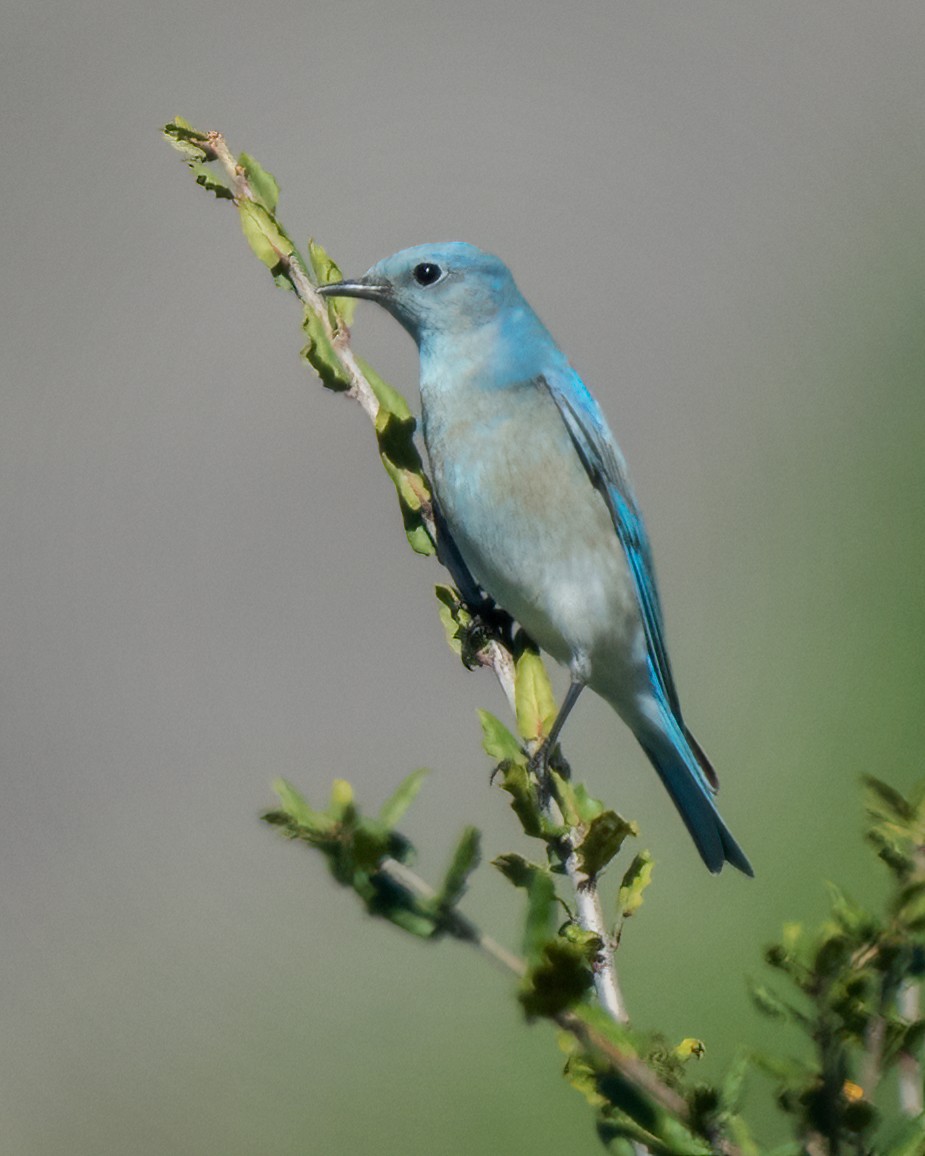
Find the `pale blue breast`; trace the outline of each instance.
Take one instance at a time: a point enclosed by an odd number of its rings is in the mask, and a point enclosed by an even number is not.
[[[425,438],[437,497],[462,556],[482,587],[527,630],[540,646],[563,664],[582,654],[591,663],[591,686],[607,686],[611,702],[618,686],[626,693],[644,676],[645,644],[632,580],[607,507],[589,479],[554,400],[540,381],[488,389],[456,380],[452,388],[422,382]]]

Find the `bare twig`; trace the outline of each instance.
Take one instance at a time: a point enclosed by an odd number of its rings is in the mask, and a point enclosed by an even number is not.
[[[900,1108],[904,1115],[914,1118],[923,1112],[923,1079],[921,1065],[917,1056],[910,1052],[903,1050],[898,1060]],[[912,1023],[920,1018],[920,989],[918,984],[912,981],[906,981],[900,990],[898,1001],[899,1010],[906,1021]]]
[[[454,937],[472,944],[494,961],[521,979],[526,973],[526,965],[521,958],[513,954],[491,937],[484,933],[470,920],[454,908],[447,914],[448,930]],[[378,869],[400,886],[420,898],[429,901],[437,899],[437,892],[424,880],[408,867],[394,859],[389,858],[382,861]]]
[[[206,140],[203,147],[211,151],[225,170],[236,203],[242,200],[250,200],[254,199],[244,171],[231,152],[222,133],[212,129],[206,135]]]
[[[859,1075],[860,1085],[866,1098],[872,1100],[881,1076],[883,1051],[886,1029],[886,1022],[882,1013],[870,1018],[864,1036],[865,1051]]]

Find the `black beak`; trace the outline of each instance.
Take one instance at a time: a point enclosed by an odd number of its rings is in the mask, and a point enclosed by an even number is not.
[[[338,297],[350,297],[377,301],[381,301],[392,293],[392,288],[390,284],[373,282],[364,277],[354,280],[346,280],[319,286],[317,291],[323,296]]]

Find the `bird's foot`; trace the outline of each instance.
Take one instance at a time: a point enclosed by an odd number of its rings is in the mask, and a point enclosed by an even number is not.
[[[548,740],[540,744],[529,758],[528,765],[528,770],[541,782],[547,779],[550,770],[555,772],[564,779],[571,779],[571,767],[562,752],[561,745],[557,742],[551,749]]]
[[[466,628],[461,641],[461,659],[468,669],[475,669],[484,664],[478,655],[493,641],[499,640],[504,643],[508,643],[510,634],[512,619],[490,599],[486,600],[472,610],[472,616]]]
[[[467,669],[473,670],[482,665],[479,655],[493,639],[493,634],[490,628],[482,618],[477,615],[472,618],[468,624],[461,640],[461,658]]]
[[[543,742],[528,758],[528,771],[536,783],[541,805],[545,803],[556,794],[555,787],[550,772],[553,772],[562,779],[568,780],[571,776],[570,766],[564,756],[558,743],[551,748],[549,742]]]

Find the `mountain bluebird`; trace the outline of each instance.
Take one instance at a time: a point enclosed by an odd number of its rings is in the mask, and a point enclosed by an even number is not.
[[[571,684],[546,745],[551,753],[565,718],[585,684],[601,695],[630,727],[666,787],[710,872],[719,872],[726,861],[751,876],[753,868],[718,814],[713,798],[718,782],[710,763],[684,723],[669,662],[649,541],[623,458],[596,401],[517,288],[510,271],[499,259],[463,242],[408,248],[374,265],[363,277],[321,287],[323,295],[365,298],[380,303],[412,335],[419,349],[424,436],[436,498],[462,559],[485,592],[526,630],[539,646],[570,669]]]

